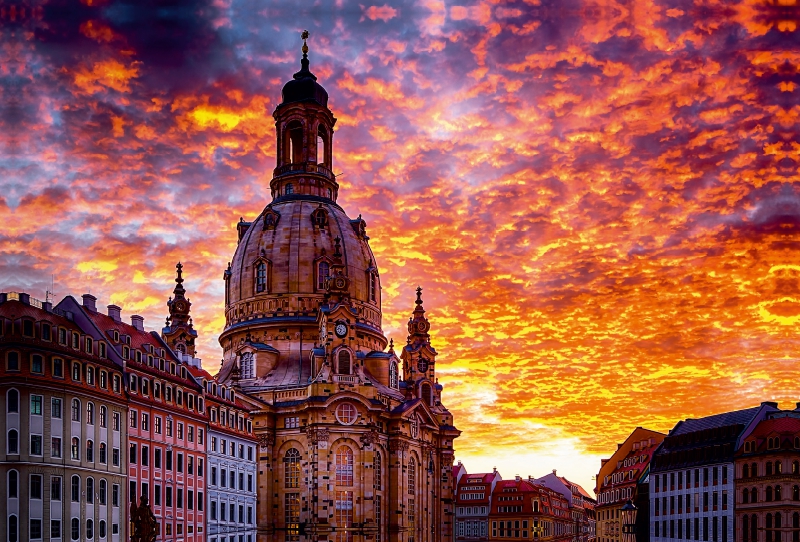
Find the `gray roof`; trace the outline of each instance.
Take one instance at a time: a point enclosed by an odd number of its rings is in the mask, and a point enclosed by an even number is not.
[[[761,408],[761,406],[753,408],[714,415],[697,419],[689,419],[679,422],[668,436],[676,436],[694,432],[704,430],[733,425],[747,425],[757,414]]]

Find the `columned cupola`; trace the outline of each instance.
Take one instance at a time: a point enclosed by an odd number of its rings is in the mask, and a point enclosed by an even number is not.
[[[277,144],[276,168],[270,185],[273,201],[297,198],[336,202],[338,187],[332,167],[332,149],[333,131],[336,120],[327,105],[328,95],[309,68],[307,37],[308,30],[302,33],[303,40],[301,68],[282,89],[282,101],[272,114],[276,122]]]

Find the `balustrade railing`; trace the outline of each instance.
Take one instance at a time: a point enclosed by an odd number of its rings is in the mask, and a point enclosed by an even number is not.
[[[332,171],[323,165],[310,162],[305,162],[301,163],[295,163],[285,164],[274,169],[273,176],[278,177],[284,175],[298,173],[314,173],[322,175],[331,180],[335,180],[335,176]]]

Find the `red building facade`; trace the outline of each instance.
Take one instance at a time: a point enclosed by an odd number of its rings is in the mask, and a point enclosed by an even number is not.
[[[489,522],[489,540],[521,540],[564,541],[571,540],[572,522],[570,516],[570,503],[562,494],[530,480],[524,480],[517,477],[512,480],[497,481],[492,495]]]
[[[145,495],[160,526],[159,540],[177,540],[185,542],[201,542],[205,540],[205,472],[206,460],[205,443],[208,424],[202,397],[202,388],[189,372],[189,365],[177,357],[155,332],[144,332],[142,317],[131,316],[132,324],[122,323],[119,307],[109,306],[108,315],[97,312],[93,296],[84,296],[83,311],[93,324],[98,335],[108,339],[113,347],[110,355],[126,366],[126,389],[130,401],[127,419],[128,448],[127,452],[129,501]]]
[[[742,442],[735,455],[735,492],[736,496],[735,515],[735,541],[740,542],[800,542],[800,413],[796,410],[771,413]]]

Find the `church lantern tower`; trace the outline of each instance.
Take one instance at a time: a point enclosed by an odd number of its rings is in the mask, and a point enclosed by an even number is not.
[[[178,352],[195,357],[195,341],[198,333],[194,329],[190,314],[191,302],[185,295],[186,291],[183,285],[184,280],[182,276],[182,265],[179,261],[176,266],[176,285],[172,295],[167,302],[169,314],[161,334],[165,341],[174,352]]]
[[[304,30],[303,37],[301,68],[283,88],[282,101],[273,114],[276,122],[277,144],[277,162],[270,188],[273,200],[296,195],[312,196],[335,202],[338,195],[338,185],[332,170],[332,151],[333,131],[336,119],[327,107],[328,95],[309,68],[307,37],[308,33]]]

